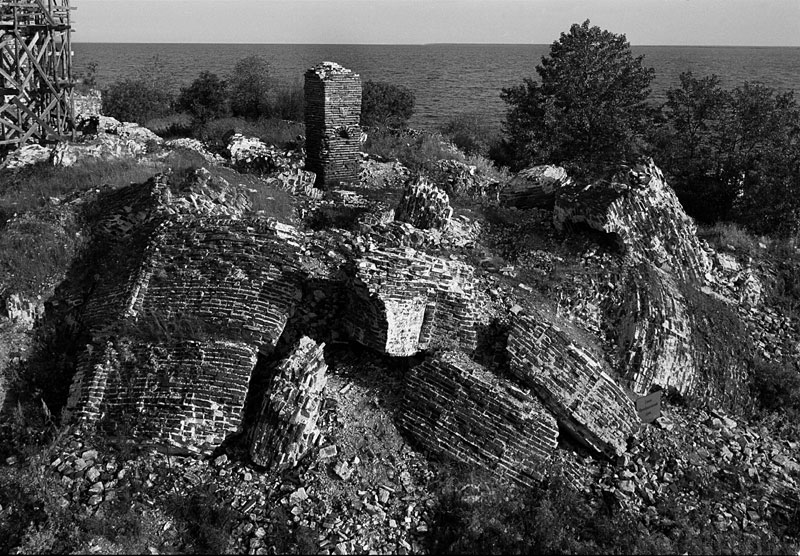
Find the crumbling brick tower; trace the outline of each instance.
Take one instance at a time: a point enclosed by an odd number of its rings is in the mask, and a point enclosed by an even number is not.
[[[362,87],[359,75],[333,62],[324,62],[309,69],[305,74],[305,102],[306,148],[307,152],[306,169],[317,174],[316,184],[319,187],[359,181],[360,121]]]

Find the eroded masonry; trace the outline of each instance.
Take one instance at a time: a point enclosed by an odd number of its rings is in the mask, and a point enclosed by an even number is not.
[[[361,131],[360,125],[362,85],[359,75],[333,62],[323,62],[305,72],[305,111],[307,159],[306,168],[317,175],[317,186],[329,185],[334,186],[344,183],[358,183],[360,170],[359,160]]]

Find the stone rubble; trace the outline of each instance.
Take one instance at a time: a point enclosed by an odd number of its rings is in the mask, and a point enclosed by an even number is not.
[[[248,137],[236,132],[228,141],[227,150],[232,168],[242,173],[248,173],[262,176],[276,174],[283,172],[303,169],[303,163],[294,151],[281,151],[275,147],[268,145],[259,139]]]
[[[179,138],[175,139],[164,141],[164,146],[173,149],[186,149],[200,154],[208,163],[220,165],[224,163],[225,159],[220,155],[210,152],[204,143],[196,139],[190,138]]]

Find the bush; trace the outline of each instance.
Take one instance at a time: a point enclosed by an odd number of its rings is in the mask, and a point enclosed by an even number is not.
[[[102,113],[121,121],[134,122],[143,125],[146,121],[154,118],[163,117],[171,113],[173,99],[170,93],[137,78],[126,78],[112,84],[102,92]]]
[[[274,100],[270,110],[271,114],[276,118],[298,122],[302,122],[304,118],[305,101],[303,85],[298,82],[293,85],[285,85],[276,91]]]
[[[639,139],[650,121],[650,110],[646,104],[654,71],[643,66],[643,56],[633,57],[625,35],[619,35],[590,26],[588,20],[581,25],[573,24],[568,34],[562,33],[560,39],[551,45],[550,55],[542,58],[541,65],[535,67],[542,83],[527,78],[522,85],[504,89],[500,97],[510,106],[504,127],[515,168],[536,164],[550,163],[563,165],[571,163],[590,166],[623,159],[639,152]]]
[[[224,117],[228,114],[227,83],[219,78],[216,74],[205,71],[188,87],[181,89],[177,102],[177,108],[192,115],[196,122],[202,123],[214,118]]]
[[[435,169],[436,160],[447,159],[452,159],[464,162],[466,158],[462,153],[449,147],[446,141],[439,135],[427,133],[408,134],[387,129],[375,129],[369,133],[364,148],[366,152],[372,155],[389,159],[396,159],[414,172],[427,172]]]
[[[173,79],[157,56],[146,65],[139,68],[132,74],[114,83],[102,92],[102,113],[122,121],[136,122],[142,125],[148,120],[167,116],[173,113]]]
[[[468,155],[488,156],[491,144],[495,141],[495,135],[491,127],[481,115],[473,113],[463,113],[449,119],[441,128],[442,134]]]
[[[362,94],[362,103],[360,124],[367,127],[382,126],[397,128],[406,127],[408,121],[413,113],[415,98],[414,93],[408,88],[381,81],[367,81],[363,83]]]
[[[271,87],[269,63],[262,57],[255,55],[241,59],[237,62],[228,80],[230,99],[230,105],[233,115],[249,119],[256,119],[260,117],[272,117],[269,96]]]

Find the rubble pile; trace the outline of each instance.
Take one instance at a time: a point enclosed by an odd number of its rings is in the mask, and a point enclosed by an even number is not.
[[[499,190],[500,184],[483,176],[476,172],[476,166],[450,159],[437,160],[435,169],[431,175],[431,179],[435,185],[441,188],[449,195],[455,198],[461,197],[482,198],[489,196],[495,196]]]
[[[303,161],[297,158],[296,153],[288,151],[282,151],[273,146],[268,145],[259,139],[248,137],[236,132],[229,140],[227,147],[231,166],[239,172],[260,175],[268,175],[303,168]]]
[[[334,186],[344,183],[359,183],[360,166],[361,130],[360,126],[362,85],[359,75],[333,62],[324,62],[309,69],[305,74],[305,117],[306,131],[307,169],[317,174],[317,186]]]
[[[563,167],[548,165],[541,165],[528,168],[518,172],[500,192],[500,201],[503,205],[526,209],[534,208],[553,209],[556,191],[563,187],[572,183]]]
[[[320,440],[320,432],[317,426],[323,391],[325,387],[327,366],[323,357],[323,345],[303,336],[287,358],[278,365],[265,393],[259,415],[250,435],[250,455],[254,462],[265,467],[281,470],[293,467]]]
[[[536,466],[550,457],[557,444],[558,432],[557,422],[534,395],[509,381],[498,377],[458,352],[443,352],[412,369],[406,380],[400,426],[431,452],[447,455],[459,461],[478,465],[498,475],[528,486],[541,477]]]
[[[322,199],[323,195],[323,191],[315,187],[316,175],[312,172],[297,168],[298,169],[285,170],[272,177],[267,179],[268,183],[279,188],[287,191],[295,195],[300,195],[315,199]]]
[[[409,182],[404,189],[402,198],[395,212],[396,220],[409,223],[420,229],[438,229],[443,230],[447,228],[454,212],[450,205],[448,195],[442,189],[430,184],[425,178],[420,177],[413,183]]]
[[[215,164],[222,165],[226,160],[220,155],[210,152],[204,143],[196,139],[190,138],[178,138],[165,141],[164,146],[173,149],[186,149],[197,153],[210,164]]]
[[[397,161],[390,161],[378,160],[361,152],[361,157],[359,179],[359,184],[364,187],[380,189],[395,188],[401,187],[410,179],[411,175],[410,170]]]
[[[637,432],[640,421],[630,398],[611,376],[612,372],[606,362],[583,349],[555,324],[555,317],[538,313],[528,316],[521,314],[514,320],[508,340],[511,373],[524,385],[536,393],[550,412],[576,437],[595,450],[614,456],[625,452],[628,438]]]
[[[409,356],[438,345],[456,345],[469,352],[476,346],[476,306],[472,268],[464,263],[437,258],[409,248],[387,248],[372,250],[356,261],[355,272],[348,285],[350,300],[344,319],[344,327],[355,341],[384,353],[396,356]]]

